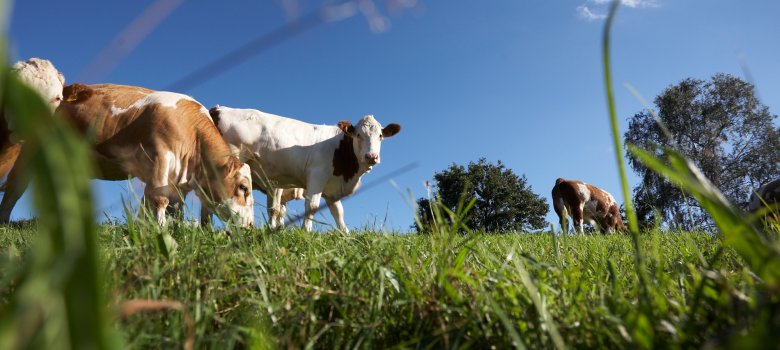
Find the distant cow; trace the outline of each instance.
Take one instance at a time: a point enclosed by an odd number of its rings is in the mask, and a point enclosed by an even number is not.
[[[371,115],[365,116],[354,127],[349,121],[340,121],[337,126],[316,125],[251,109],[236,109],[218,106],[210,109],[210,114],[228,142],[241,150],[242,159],[246,159],[252,169],[256,187],[263,188],[267,191],[273,188],[288,188],[299,187],[305,189],[305,215],[304,226],[307,231],[311,231],[313,217],[319,206],[320,198],[324,198],[339,228],[347,232],[341,199],[353,193],[359,185],[361,176],[380,163],[380,146],[383,139],[397,134],[401,128],[399,124],[390,124],[383,128]],[[273,203],[272,209],[279,208],[279,203]]]
[[[616,230],[625,231],[618,205],[612,195],[607,192],[589,184],[580,181],[558,178],[552,190],[552,198],[554,209],[559,218],[562,229],[566,234],[568,223],[567,217],[571,214],[576,231],[580,233],[584,233],[583,220],[591,224],[596,224],[601,229],[611,233]]]
[[[275,188],[271,194],[267,193],[265,189],[255,186],[267,196],[267,210],[271,227],[284,227],[284,222],[286,215],[286,203],[293,200],[304,200],[305,198],[303,188]]]
[[[170,92],[160,92],[138,87],[106,84],[100,85],[73,84],[64,88],[64,100],[57,111],[79,131],[94,138],[93,152],[98,178],[106,180],[124,180],[131,176],[144,182],[144,205],[154,216],[160,225],[165,225],[166,206],[181,203],[188,192],[195,190],[201,202],[201,221],[209,221],[213,212],[225,219],[235,212],[244,226],[251,226],[254,220],[251,176],[249,167],[231,154],[228,144],[223,140],[208,114],[208,110],[188,96]],[[26,187],[26,180],[9,185],[0,207],[0,220],[7,222],[14,205]],[[11,173],[18,171],[16,165]]]
[[[769,182],[759,188],[751,194],[748,206],[748,211],[755,212],[764,207],[764,202],[767,204],[772,205],[780,203],[780,179]],[[774,213],[778,211],[778,209],[774,209]]]
[[[48,104],[52,112],[61,103],[64,84],[64,77],[54,66],[50,61],[38,58],[31,58],[25,61],[20,61],[14,64],[11,68],[11,72],[17,75],[21,81],[25,83],[39,93],[44,101]],[[9,123],[4,113],[5,108],[0,107],[0,178],[3,178],[10,170],[20,154],[21,148],[21,144],[14,141],[11,136],[13,129]],[[4,187],[0,187],[0,190],[4,190]]]

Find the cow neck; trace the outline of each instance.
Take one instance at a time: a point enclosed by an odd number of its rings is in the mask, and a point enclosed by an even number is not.
[[[226,172],[225,168],[231,166],[231,150],[219,133],[216,127],[211,121],[200,123],[198,131],[201,153],[201,158],[207,171],[209,167],[213,167],[220,173]]]
[[[345,182],[349,182],[354,177],[358,174],[360,166],[357,157],[354,152],[354,138],[343,132],[338,145],[334,152],[333,163],[333,176],[342,176]]]

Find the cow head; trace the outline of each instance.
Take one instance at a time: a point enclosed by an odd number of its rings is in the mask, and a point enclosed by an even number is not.
[[[241,162],[237,157],[231,156],[224,170],[220,177],[211,181],[217,183],[211,183],[207,189],[209,193],[216,213],[219,217],[225,219],[234,215],[239,219],[239,223],[244,227],[250,227],[254,226],[254,217],[251,173],[249,165]],[[215,189],[224,189],[224,191],[209,191],[208,188]]]
[[[398,133],[401,128],[398,124],[392,123],[383,128],[379,122],[375,120],[372,115],[366,115],[354,126],[348,121],[340,121],[337,126],[346,134],[353,138],[353,149],[359,163],[368,167],[375,165],[380,163],[380,151],[381,141],[385,138],[390,137]]]
[[[44,59],[32,58],[28,60],[15,63],[12,69],[22,81],[38,92],[53,112],[63,99],[64,76],[58,71],[50,61]]]
[[[606,218],[607,222],[607,231],[611,233],[615,231],[618,233],[628,233],[628,230],[624,224],[622,218],[619,207],[615,202],[610,207]]]

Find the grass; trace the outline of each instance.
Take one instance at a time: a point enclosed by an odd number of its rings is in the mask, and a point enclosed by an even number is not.
[[[718,238],[707,233],[647,234],[642,241],[647,272],[655,297],[657,324],[642,324],[637,304],[641,288],[635,273],[632,238],[625,236],[581,236],[553,237],[549,234],[475,235],[470,236],[396,235],[365,232],[346,236],[335,234],[309,234],[302,231],[225,233],[184,227],[169,230],[179,245],[168,257],[157,253],[153,230],[131,233],[125,225],[108,225],[100,228],[97,241],[111,306],[132,299],[172,300],[182,303],[195,322],[195,348],[269,347],[274,348],[367,348],[388,347],[421,348],[498,347],[554,348],[564,344],[568,347],[659,347],[721,345],[755,321],[757,302],[753,298],[761,284],[733,249],[724,248]],[[182,345],[187,337],[182,313],[173,309],[133,315],[115,322],[122,331],[124,343],[131,348],[170,348]],[[24,272],[18,268],[35,240],[36,227],[28,226],[1,232],[0,245],[3,254],[3,301],[13,292],[13,278]],[[645,339],[638,336],[648,333],[654,336]]]

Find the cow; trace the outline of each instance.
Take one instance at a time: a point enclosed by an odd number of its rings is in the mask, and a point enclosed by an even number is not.
[[[617,203],[611,194],[599,188],[581,181],[558,178],[552,190],[552,199],[554,209],[559,218],[564,235],[568,230],[568,216],[571,214],[576,231],[580,233],[584,233],[583,222],[586,221],[592,225],[596,225],[601,229],[611,233],[616,231],[626,232]]]
[[[16,62],[11,68],[11,72],[17,76],[20,80],[38,92],[53,112],[61,102],[65,80],[63,74],[58,71],[52,63],[48,60],[37,58],[31,58],[27,60]],[[22,145],[13,138],[12,133],[12,128],[4,113],[6,108],[0,108],[0,179],[6,176],[19,156],[21,151]],[[4,191],[4,186],[0,186],[0,191]]]
[[[400,125],[393,123],[383,127],[372,115],[366,115],[354,125],[347,121],[341,121],[336,125],[316,125],[251,109],[237,109],[217,105],[209,111],[212,118],[229,144],[238,149],[241,156],[251,167],[255,186],[269,192],[276,188],[304,188],[305,206],[304,229],[311,231],[314,214],[319,207],[320,199],[324,199],[339,229],[347,233],[341,199],[353,193],[360,184],[361,177],[380,162],[380,146],[383,139],[396,135],[401,129]],[[273,216],[278,217],[280,204],[275,201],[272,206]]]
[[[284,227],[284,222],[286,215],[286,203],[293,200],[304,200],[305,198],[303,188],[279,188],[273,189],[272,193],[266,193],[266,189],[260,187],[256,187],[267,196],[267,208],[270,226],[273,228],[278,227]],[[274,210],[274,208],[278,208],[278,210]]]
[[[64,99],[56,112],[83,135],[91,135],[93,159],[97,173],[97,178],[105,180],[125,180],[130,177],[136,177],[145,184],[142,207],[139,216],[150,212],[161,226],[166,224],[166,207],[180,205],[185,195],[193,189],[201,201],[201,221],[208,223],[213,213],[225,219],[235,212],[242,226],[252,226],[254,222],[252,187],[250,168],[231,153],[229,145],[222,138],[210,117],[207,109],[189,96],[171,92],[157,91],[139,87],[108,84],[90,85],[74,84],[63,88]],[[12,208],[26,187],[27,182],[19,181],[9,186],[0,206],[0,221],[8,222]],[[17,171],[17,165],[11,172]]]
[[[751,212],[756,212],[765,207],[765,203],[771,206],[775,205],[780,202],[780,178],[763,185],[751,194],[747,209]],[[777,213],[778,209],[775,207],[769,210],[773,213]]]

